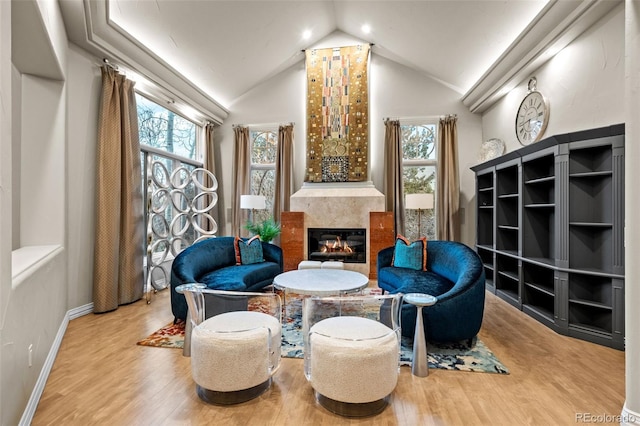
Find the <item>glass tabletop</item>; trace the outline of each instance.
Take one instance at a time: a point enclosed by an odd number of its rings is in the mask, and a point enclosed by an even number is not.
[[[418,306],[431,306],[437,302],[437,298],[431,295],[422,293],[408,293],[403,296],[403,300],[411,304]]]
[[[353,271],[340,269],[304,269],[285,272],[276,276],[273,283],[276,288],[293,291],[300,294],[317,295],[333,295],[351,291],[358,291],[368,286],[369,280],[367,276],[361,273]]]

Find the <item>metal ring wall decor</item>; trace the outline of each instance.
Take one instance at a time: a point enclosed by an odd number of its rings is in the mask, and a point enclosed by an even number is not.
[[[147,288],[159,290],[169,285],[169,277],[162,265],[170,255],[175,256],[186,247],[198,241],[215,236],[219,227],[210,213],[218,202],[217,190],[218,182],[212,172],[202,168],[196,168],[191,171],[183,165],[170,172],[162,160],[153,160],[150,154],[147,158],[147,210],[148,214],[147,235]],[[209,187],[203,183],[208,175],[212,183]]]

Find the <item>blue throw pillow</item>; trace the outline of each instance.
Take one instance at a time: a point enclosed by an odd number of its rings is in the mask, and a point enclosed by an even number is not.
[[[426,271],[427,252],[426,250],[427,242],[426,237],[422,237],[417,241],[411,242],[410,241],[398,233],[397,237],[392,262],[392,266],[406,268],[410,269]]]
[[[244,265],[264,262],[262,243],[257,235],[246,241],[242,240],[240,237],[236,237],[234,242],[236,259],[236,265]]]

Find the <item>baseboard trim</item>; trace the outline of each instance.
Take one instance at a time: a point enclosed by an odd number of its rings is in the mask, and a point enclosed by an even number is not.
[[[93,303],[91,303],[69,310],[67,314],[69,318],[69,320],[72,320],[77,318],[88,314],[93,312]]]
[[[47,380],[52,368],[70,320],[74,319],[93,312],[93,303],[92,303],[68,310],[63,319],[40,373],[19,424],[21,426],[27,426],[31,424],[39,401],[44,391]]]
[[[640,425],[640,413],[634,412],[627,408],[626,401],[620,416],[620,424],[624,426],[635,426]]]

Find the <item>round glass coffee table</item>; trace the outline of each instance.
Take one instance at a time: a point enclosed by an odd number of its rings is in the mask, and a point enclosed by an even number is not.
[[[331,269],[303,269],[285,272],[276,276],[273,282],[275,287],[284,291],[288,290],[299,294],[325,296],[335,295],[348,292],[358,291],[368,286],[369,281],[368,277],[361,273],[347,270]]]
[[[428,376],[428,370],[427,347],[423,321],[422,308],[425,306],[429,306],[433,305],[437,302],[437,298],[431,295],[419,293],[408,293],[403,296],[403,301],[416,306],[417,310],[416,324],[415,328],[413,346],[412,374],[420,377],[424,377]]]
[[[287,292],[291,292],[303,295],[326,296],[342,295],[347,293],[360,291],[368,286],[369,280],[367,276],[361,273],[353,271],[336,269],[304,269],[288,271],[278,275],[274,278],[273,287],[283,291],[283,305],[286,310],[286,298]]]

